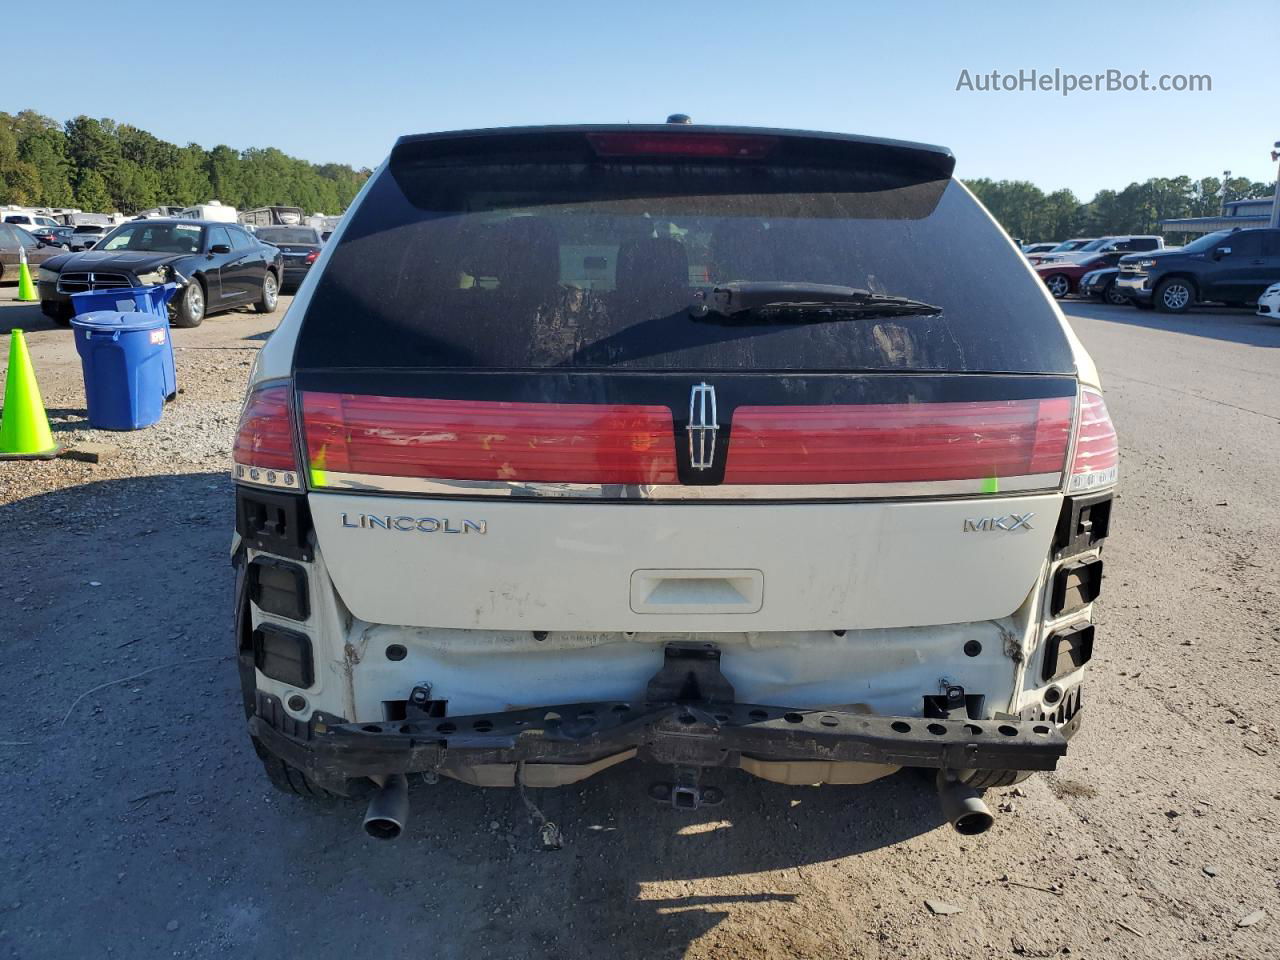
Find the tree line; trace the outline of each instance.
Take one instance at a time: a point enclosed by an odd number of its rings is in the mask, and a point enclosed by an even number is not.
[[[1063,189],[1047,194],[1030,182],[984,179],[964,181],[1010,235],[1026,242],[1068,239],[1072,237],[1135,234],[1161,234],[1160,220],[1220,215],[1223,201],[1271,197],[1275,184],[1251,181],[1246,178],[1231,178],[1224,183],[1220,178],[1179,176],[1174,178],[1151,178],[1142,183],[1132,183],[1120,190],[1101,189],[1091,201],[1080,201],[1071,190]],[[1186,235],[1171,234],[1169,239],[1186,239]]]
[[[133,213],[162,204],[192,205],[216,198],[240,209],[276,204],[302,207],[307,212],[340,213],[348,206],[371,171],[340,164],[313,164],[269,147],[237,151],[223,144],[208,150],[193,142],[180,147],[130,125],[80,116],[63,124],[28,109],[15,115],[0,112],[0,204],[79,208],[87,211]],[[1066,188],[1047,193],[1028,181],[977,179],[965,181],[1010,235],[1027,241],[1064,239],[1074,236],[1159,233],[1161,219],[1217,215],[1224,199],[1245,199],[1270,196],[1274,185],[1236,177],[1229,180],[1180,176],[1132,183],[1120,191],[1104,189],[1086,203]]]
[[[138,128],[110,120],[79,116],[63,124],[29,109],[15,114],[0,112],[0,205],[76,207],[85,211],[133,213],[160,205],[191,205],[216,199],[240,209],[277,204],[301,207],[306,213],[339,214],[348,206],[371,172],[342,164],[312,164],[271,147],[239,151],[222,144],[207,150],[194,142],[180,147]]]

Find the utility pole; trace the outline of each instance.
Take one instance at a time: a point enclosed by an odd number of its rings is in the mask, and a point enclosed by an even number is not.
[[[1270,220],[1270,228],[1280,228],[1280,166],[1277,167],[1277,177],[1275,189],[1273,196]],[[1273,162],[1280,163],[1280,142],[1276,142],[1271,153],[1271,158]]]

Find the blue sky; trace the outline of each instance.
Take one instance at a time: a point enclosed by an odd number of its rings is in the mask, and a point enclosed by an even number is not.
[[[1236,174],[1263,181],[1276,175],[1268,153],[1280,134],[1275,98],[1280,22],[1274,1],[1216,4],[1170,0],[1148,4],[873,2],[607,2],[454,3],[311,0],[303,4],[220,2],[161,5],[130,0],[69,0],[27,22],[27,39],[77,71],[75,82],[50,71],[8,90],[0,109],[31,107],[61,120],[81,113],[132,123],[174,142],[275,147],[310,160],[376,165],[399,133],[525,123],[657,121],[677,110],[699,121],[836,130],[943,143],[955,151],[961,176],[1028,179],[1047,189],[1068,186],[1085,200],[1098,189],[1156,176]],[[1212,93],[957,92],[960,74],[1056,69],[1081,74],[1107,71],[1212,75]],[[56,21],[56,36],[41,39],[36,26]]]

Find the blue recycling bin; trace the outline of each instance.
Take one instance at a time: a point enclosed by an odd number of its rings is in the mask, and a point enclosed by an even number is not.
[[[167,316],[167,304],[179,287],[176,283],[167,283],[150,286],[109,288],[70,294],[74,312],[77,316],[97,311],[138,312]]]
[[[154,424],[161,418],[166,400],[176,396],[176,372],[168,318],[148,311],[96,311],[73,318],[72,324],[77,350],[81,359],[89,422],[94,429],[133,430]]]

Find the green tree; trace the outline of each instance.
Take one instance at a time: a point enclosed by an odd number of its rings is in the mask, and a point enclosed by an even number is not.
[[[240,208],[275,204],[299,206],[309,212],[341,213],[351,201],[371,172],[339,164],[314,165],[273,148],[253,148],[240,152],[222,144],[208,151],[193,142],[180,147],[139,128],[104,118],[75,117],[63,124],[29,109],[14,115],[0,112],[0,202],[27,205],[61,206],[76,205],[97,211],[131,213],[160,204],[190,205],[216,198]]]
[[[214,198],[237,207],[243,206],[244,190],[241,171],[241,159],[239,154],[226,145],[217,145],[208,153],[205,166],[208,179]]]
[[[29,192],[33,194],[29,203],[47,206],[66,206],[72,202],[73,195],[70,182],[70,166],[67,160],[65,135],[58,123],[33,111],[26,110],[7,120],[0,113],[0,121],[10,128],[16,139],[17,157],[20,162],[30,165],[27,175],[32,181]]]
[[[104,212],[110,210],[115,205],[108,191],[105,179],[96,169],[84,169],[81,174],[76,185],[75,195],[76,205],[86,211]]]

